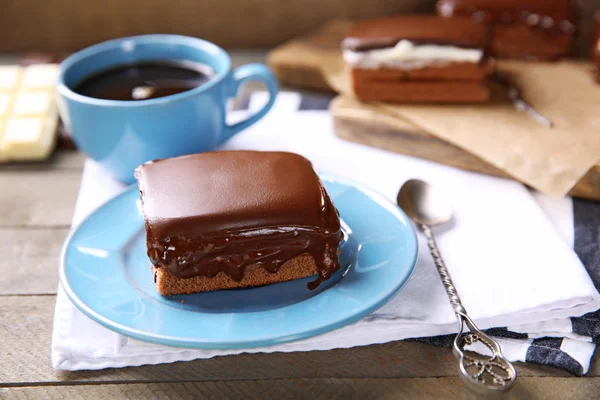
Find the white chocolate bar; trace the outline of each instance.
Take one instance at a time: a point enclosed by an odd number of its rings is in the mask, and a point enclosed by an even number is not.
[[[0,142],[0,152],[6,154],[9,160],[29,161],[32,160],[43,160],[49,157],[54,147],[56,139],[57,118],[55,116],[44,119],[34,118],[12,118],[7,121],[4,128],[4,134]]]
[[[55,97],[55,85],[58,72],[58,66],[53,64],[40,64],[23,68],[16,66],[0,67],[0,162],[13,161],[31,161],[47,159],[51,154],[55,146],[57,135],[58,115]]]
[[[10,110],[11,107],[12,97],[10,94],[0,92],[0,119],[4,119],[8,114]]]
[[[21,80],[22,72],[22,68],[18,66],[0,66],[0,91],[12,91],[16,89],[19,85]]]
[[[21,86],[26,89],[54,89],[59,71],[58,65],[54,64],[36,64],[25,68],[23,74]]]
[[[12,110],[12,116],[30,116],[47,115],[54,102],[51,92],[37,91],[32,92],[21,92],[17,93]]]

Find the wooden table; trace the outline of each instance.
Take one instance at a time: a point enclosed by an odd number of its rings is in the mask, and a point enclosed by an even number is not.
[[[300,353],[248,354],[169,364],[97,371],[66,372],[53,370],[50,361],[50,347],[55,298],[58,283],[57,264],[61,245],[68,232],[79,185],[84,158],[80,153],[59,151],[47,163],[0,166],[0,323],[0,398],[160,398],[168,396],[172,399],[201,397],[222,399],[257,398],[295,399],[304,397],[334,399],[401,398],[405,397],[469,399],[478,397],[467,390],[457,376],[457,363],[449,349],[405,341],[340,350]],[[597,357],[588,375],[583,378],[572,377],[568,373],[545,366],[517,364],[519,379],[515,388],[504,398],[575,399],[594,399],[600,397],[600,362]],[[235,53],[234,64],[263,60],[261,53]]]

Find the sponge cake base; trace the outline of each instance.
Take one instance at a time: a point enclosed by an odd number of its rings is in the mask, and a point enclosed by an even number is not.
[[[318,270],[313,257],[307,254],[303,254],[292,259],[283,264],[276,273],[270,273],[258,264],[252,264],[246,267],[243,279],[239,282],[234,280],[223,272],[219,272],[216,276],[212,277],[200,276],[189,278],[179,278],[172,275],[164,268],[151,267],[154,275],[154,279],[157,290],[162,296],[195,293],[226,289],[260,286],[318,275]]]

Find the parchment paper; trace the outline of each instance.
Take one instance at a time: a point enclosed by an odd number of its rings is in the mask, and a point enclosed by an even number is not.
[[[557,63],[532,63],[513,61],[502,61],[497,66],[519,86],[524,98],[540,112],[554,122],[554,128],[547,128],[535,122],[523,112],[516,110],[508,99],[503,88],[495,87],[493,100],[490,104],[461,106],[443,105],[404,105],[376,104],[403,121],[466,150],[508,174],[542,192],[556,196],[563,196],[585,175],[588,170],[600,161],[600,85],[593,80],[591,63],[576,61],[564,61]],[[348,71],[342,59],[339,44],[350,24],[337,22],[326,29],[305,38],[291,42],[302,51],[295,56],[320,71],[331,88],[342,94],[352,95]],[[283,57],[286,49],[284,44],[277,52],[278,57]],[[321,45],[314,46],[315,41]]]
[[[554,122],[554,128],[547,128],[535,122],[524,112],[517,111],[507,99],[499,96],[491,104],[478,106],[402,106],[380,105],[394,114],[407,119],[434,135],[468,151],[530,186],[550,195],[563,196],[600,160],[600,85],[595,84],[591,76],[591,64],[571,61],[566,61],[556,64],[537,64],[518,62],[503,62],[498,68],[509,74],[521,90],[524,98],[540,112]]]

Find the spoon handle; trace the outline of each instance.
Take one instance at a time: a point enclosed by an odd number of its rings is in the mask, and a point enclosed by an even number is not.
[[[420,224],[419,226],[427,240],[428,246],[439,274],[455,313],[459,322],[459,331],[454,341],[453,352],[460,363],[461,378],[465,381],[470,388],[478,392],[501,391],[508,390],[516,380],[516,371],[511,363],[503,356],[499,344],[491,337],[480,331],[468,315],[462,303],[438,249],[431,227],[425,224]],[[465,347],[477,343],[481,343],[487,348],[490,355],[482,355],[465,349]]]
[[[441,279],[457,317],[459,317],[467,314],[466,310],[462,304],[452,280],[439,251],[431,228],[425,224],[421,224],[420,227],[424,234],[427,240],[427,243]]]

